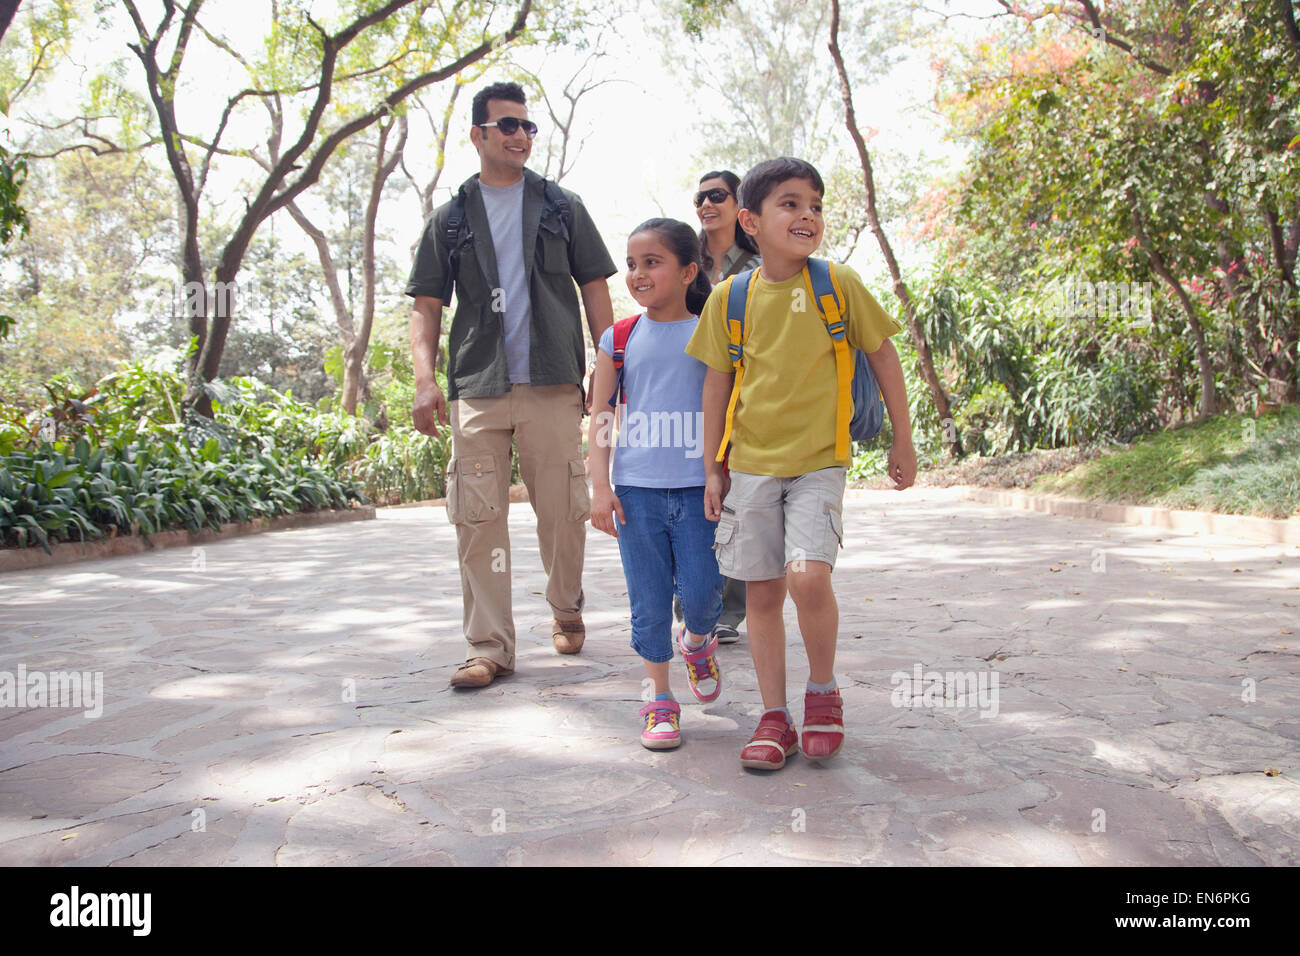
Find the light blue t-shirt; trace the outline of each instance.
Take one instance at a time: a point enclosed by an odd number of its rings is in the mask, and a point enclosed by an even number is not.
[[[633,329],[625,349],[624,384],[626,415],[620,414],[619,431],[611,451],[613,459],[612,484],[651,488],[680,488],[704,486],[702,390],[707,367],[684,351],[697,326],[698,316],[670,322],[657,322],[642,315]],[[604,331],[598,347],[608,355],[613,355],[613,327]],[[597,400],[603,404],[609,396],[597,396]]]
[[[500,302],[504,309],[499,313],[503,325],[505,350],[510,381],[514,384],[530,382],[530,339],[531,305],[524,266],[522,220],[524,179],[507,187],[493,187],[480,183],[480,188],[490,228],[501,289],[500,295],[493,289],[493,304]]]

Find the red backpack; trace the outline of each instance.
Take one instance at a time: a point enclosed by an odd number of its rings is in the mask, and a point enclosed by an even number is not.
[[[615,391],[610,397],[607,404],[616,409],[618,405],[626,403],[626,396],[623,383],[624,374],[623,370],[626,346],[633,328],[640,317],[640,314],[614,322],[613,327],[613,344],[612,359],[617,375]]]
[[[615,391],[607,403],[616,410],[618,405],[626,403],[626,393],[623,385],[625,354],[627,343],[633,328],[640,317],[639,313],[638,315],[616,321],[613,326],[613,344],[612,359],[617,375]],[[729,453],[723,455],[722,461],[724,474],[729,472]]]

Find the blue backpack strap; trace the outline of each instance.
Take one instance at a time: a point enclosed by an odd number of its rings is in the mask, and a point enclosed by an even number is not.
[[[617,321],[613,327],[613,343],[612,360],[617,373],[615,391],[607,401],[612,408],[627,401],[624,388],[624,368],[626,345],[633,329],[640,316],[638,315]]]
[[[733,385],[726,412],[723,436],[715,460],[719,462],[725,462],[732,429],[734,414],[744,375],[743,351],[745,320],[753,285],[753,269],[740,272],[729,280],[726,311],[729,356],[733,367]]]
[[[850,385],[851,415],[848,426],[850,440],[868,440],[875,437],[883,427],[884,409],[877,381],[864,352],[855,349]],[[826,316],[826,310],[822,308],[823,296],[830,296],[840,317],[835,322],[827,321],[828,332],[836,342],[845,338],[846,330],[843,319],[844,305],[829,260],[810,258],[807,263],[810,282],[818,309]]]
[[[806,263],[815,301],[819,310],[825,315],[826,311],[822,307],[822,298],[830,295],[842,317],[844,304],[840,299],[831,275],[831,267],[828,260],[810,257]],[[845,328],[841,317],[836,323],[828,326],[828,331],[835,340],[844,338]]]
[[[732,335],[733,343],[730,347],[730,356],[733,367],[741,360],[743,353],[744,330],[749,290],[753,274],[753,269],[740,272],[733,277],[730,284],[727,301],[726,316],[729,334],[734,325],[738,327],[740,335]]]

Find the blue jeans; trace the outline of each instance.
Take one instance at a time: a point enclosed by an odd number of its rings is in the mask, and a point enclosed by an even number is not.
[[[674,653],[672,637],[672,598],[677,594],[683,606],[688,631],[706,636],[720,616],[723,579],[718,570],[713,548],[717,524],[704,518],[703,487],[660,489],[619,485],[614,490],[621,503],[626,523],[618,525],[618,539],[631,607],[632,647],[647,662],[659,663],[671,660]]]

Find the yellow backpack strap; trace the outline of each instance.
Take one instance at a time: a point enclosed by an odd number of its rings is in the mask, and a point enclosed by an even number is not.
[[[809,291],[823,318],[833,342],[837,375],[836,443],[835,454],[836,460],[848,460],[850,452],[849,426],[853,411],[852,393],[853,355],[846,338],[846,330],[843,321],[843,297],[830,262],[822,259],[809,258],[803,272]]]
[[[733,385],[726,414],[724,433],[715,460],[720,463],[724,460],[732,432],[734,413],[744,376],[743,345],[747,337],[746,320],[754,287],[752,280],[754,270],[746,270],[731,278],[727,296],[726,318],[730,341],[729,352],[734,372]]]

